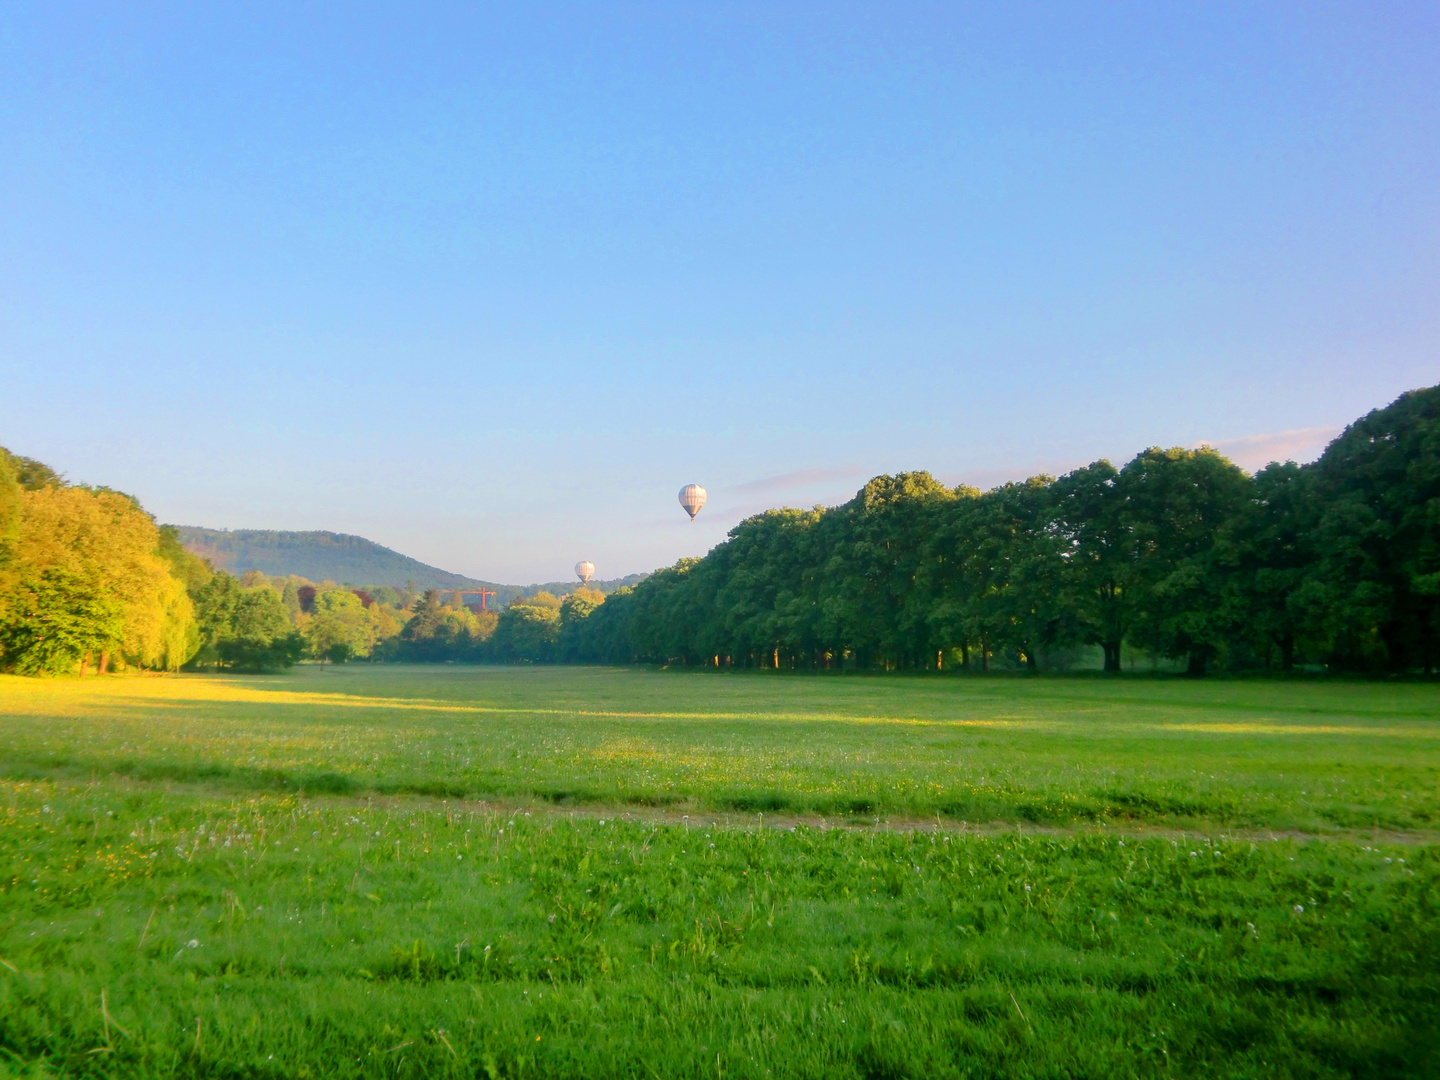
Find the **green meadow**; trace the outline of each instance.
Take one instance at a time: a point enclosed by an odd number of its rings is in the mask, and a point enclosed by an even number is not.
[[[1112,678],[802,676],[579,668],[350,666],[259,676],[0,680],[0,1075],[47,1076],[1372,1077],[1440,1074],[1440,690],[1430,683]]]

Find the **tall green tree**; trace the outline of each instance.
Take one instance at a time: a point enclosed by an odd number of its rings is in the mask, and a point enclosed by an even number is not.
[[[690,558],[679,560],[674,566],[657,571],[642,584],[648,587],[635,590],[629,606],[629,623],[626,635],[637,659],[658,663],[698,662],[699,654],[694,637],[696,620],[693,616],[699,592],[689,579],[691,573],[703,560]]]
[[[267,584],[245,589],[229,572],[217,571],[197,590],[195,606],[200,645],[191,662],[197,666],[207,664],[259,671],[280,670],[294,665],[304,652],[306,642],[294,627],[278,592]]]
[[[303,653],[305,644],[299,632],[294,629],[278,592],[267,584],[250,588],[239,588],[234,598],[231,621],[217,648],[221,661],[230,666],[260,672],[293,666]]]
[[[837,644],[855,654],[861,666],[920,667],[936,652],[932,628],[916,592],[930,550],[928,539],[941,520],[945,507],[956,499],[956,493],[923,471],[874,478],[838,512],[832,527],[845,538],[834,550],[823,571],[825,612],[838,637]]]
[[[190,662],[197,666],[207,664],[218,666],[220,662],[220,644],[233,636],[234,621],[240,593],[239,582],[231,575],[223,570],[214,572],[208,581],[197,587],[194,597],[198,635],[200,640],[199,647]]]
[[[827,639],[820,608],[825,583],[814,567],[824,558],[816,548],[815,532],[823,514],[817,510],[770,510],[742,521],[730,533],[727,541],[689,571],[691,621],[697,625],[693,652],[701,663],[729,656],[731,662],[789,666],[798,655],[807,666],[837,647]]]
[[[1334,660],[1354,667],[1378,661],[1397,671],[1416,666],[1433,671],[1440,651],[1440,386],[1406,393],[1386,408],[1375,410],[1346,428],[1314,466],[1316,494],[1324,509],[1317,532],[1317,578],[1323,588],[1334,636]]]
[[[1109,461],[1101,460],[1059,478],[1052,487],[1051,523],[1063,546],[1061,554],[1066,561],[1071,615],[1082,639],[1103,649],[1105,672],[1120,672],[1123,644],[1135,618],[1140,582],[1138,539],[1133,531],[1119,471]]]
[[[5,616],[0,623],[0,662],[19,671],[64,671],[78,666],[83,673],[92,654],[115,655],[141,665],[174,667],[185,660],[193,609],[183,586],[160,553],[162,538],[154,522],[131,497],[103,489],[94,490],[53,481],[20,487],[18,529],[7,549]]]
[[[637,652],[630,639],[630,630],[633,620],[634,588],[623,586],[606,596],[604,604],[591,611],[587,617],[572,624],[573,639],[572,650],[566,658],[576,662],[622,664],[629,663],[637,659]]]
[[[1014,651],[1032,671],[1037,669],[1041,649],[1071,639],[1078,631],[1066,610],[1067,589],[1063,539],[1049,526],[1051,506],[1048,477],[1041,476],[962,499],[935,534],[935,547],[945,554],[945,568],[937,590],[932,586],[922,591],[933,621],[943,627],[947,638],[964,646],[977,642],[983,668],[988,669],[991,655],[1001,649]]]
[[[92,579],[65,566],[47,566],[22,578],[22,586],[0,630],[0,654],[17,673],[28,675],[65,672],[87,655],[101,653],[122,640],[125,624],[125,606],[115,594],[94,589]]]
[[[507,662],[553,662],[556,657],[556,648],[561,627],[561,602],[549,592],[543,592],[512,603],[500,613],[493,637],[488,642],[490,655]]]
[[[566,662],[574,662],[582,658],[582,640],[586,622],[605,602],[605,594],[598,590],[581,587],[566,596],[560,606],[560,625],[557,635],[555,650],[556,659]]]
[[[1137,555],[1136,576],[1141,587],[1132,636],[1152,650],[1168,656],[1188,658],[1188,672],[1200,676],[1244,619],[1245,613],[1234,604],[1236,593],[1226,585],[1239,571],[1237,533],[1243,526],[1251,484],[1243,471],[1212,449],[1150,448],[1136,457],[1121,471],[1119,487],[1125,497],[1123,519]]]
[[[375,625],[359,597],[348,589],[332,589],[317,595],[313,613],[306,622],[302,631],[310,655],[317,659],[342,663],[357,657],[369,657],[376,641]],[[283,593],[281,599],[282,609],[286,608]]]
[[[1253,477],[1251,507],[1231,540],[1238,548],[1238,573],[1231,577],[1229,586],[1243,594],[1229,600],[1257,640],[1262,656],[1278,654],[1281,670],[1292,671],[1298,654],[1318,654],[1327,644],[1325,596],[1313,573],[1318,553],[1315,542],[1321,511],[1315,491],[1314,472],[1291,462],[1270,464]]]

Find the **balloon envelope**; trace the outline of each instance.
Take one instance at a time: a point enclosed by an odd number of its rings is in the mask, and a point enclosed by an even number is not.
[[[588,584],[595,571],[594,564],[586,560],[582,560],[576,564],[574,570],[576,575],[583,584]]]
[[[689,484],[679,492],[679,502],[689,515],[692,521],[705,504],[707,497],[707,491],[702,487],[695,484]]]

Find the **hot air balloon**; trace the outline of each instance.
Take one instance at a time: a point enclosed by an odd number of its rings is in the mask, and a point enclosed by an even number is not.
[[[696,484],[689,484],[679,492],[679,502],[689,515],[692,521],[703,507],[707,498],[707,493],[704,488]]]
[[[595,571],[595,567],[593,563],[587,560],[582,560],[576,564],[574,569],[575,573],[583,585],[587,585]]]

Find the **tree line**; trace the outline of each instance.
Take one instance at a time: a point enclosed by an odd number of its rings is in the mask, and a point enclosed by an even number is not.
[[[499,612],[465,604],[459,594],[216,571],[124,493],[69,483],[41,463],[0,450],[0,669],[33,674],[138,669],[273,670],[307,658],[320,662],[648,663],[797,669],[968,670],[1064,668],[1092,652],[1105,671],[1120,671],[1126,655],[1165,659],[1190,672],[1322,665],[1335,670],[1433,672],[1440,650],[1440,387],[1410,392],[1350,425],[1312,464],[1275,463],[1250,476],[1212,449],[1147,449],[1119,468],[1102,460],[1057,478],[1041,476],[986,491],[944,485],[924,471],[877,477],[841,507],[773,510],[743,521],[703,559],[685,559],[630,588],[523,594]]]
[[[239,580],[184,549],[175,527],[158,525],[133,497],[105,488],[69,483],[50,467],[0,448],[0,670],[22,674],[103,673],[124,670],[228,669],[262,671],[289,667],[305,656],[324,660],[369,654],[376,642],[399,633],[401,623],[371,598],[327,583],[320,589],[308,583],[248,574]]]
[[[188,658],[197,643],[193,604],[183,582],[190,556],[162,532],[133,499],[116,491],[68,484],[44,464],[0,450],[0,664],[7,670],[34,674],[92,668],[104,672],[112,663],[175,669]]]
[[[357,660],[427,662],[554,661],[566,656],[556,645],[574,634],[560,632],[605,599],[601,591],[582,588],[562,599],[543,589],[525,594],[501,614],[464,604],[462,594],[378,586],[359,587],[249,571],[237,578],[184,548],[176,527],[158,525],[131,495],[70,482],[47,465],[0,448],[0,670],[22,674],[102,674],[114,671],[269,671],[287,668],[302,660],[342,663]]]
[[[555,646],[561,659],[793,668],[988,669],[997,664],[1037,670],[1049,657],[1064,660],[1083,647],[1097,650],[1106,671],[1120,671],[1126,649],[1171,660],[1196,675],[1216,667],[1293,669],[1298,663],[1346,670],[1434,671],[1440,638],[1440,386],[1408,393],[1350,425],[1313,464],[1274,463],[1251,476],[1212,449],[1147,449],[1119,468],[1102,460],[1057,478],[1041,476],[986,491],[942,485],[925,472],[876,477],[849,502],[833,509],[776,509],[744,521],[704,558],[683,560],[627,592],[614,593]]]

